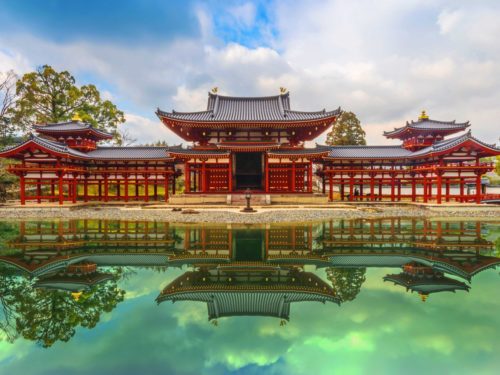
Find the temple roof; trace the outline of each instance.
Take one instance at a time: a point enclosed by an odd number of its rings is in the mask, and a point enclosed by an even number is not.
[[[330,146],[330,151],[327,158],[342,159],[371,159],[375,160],[386,159],[412,159],[420,157],[428,156],[448,150],[466,142],[471,141],[479,147],[491,151],[492,155],[498,154],[500,151],[494,144],[487,144],[473,137],[469,131],[461,135],[448,139],[436,142],[432,145],[416,151],[411,151],[400,146],[366,146],[364,145]]]
[[[206,122],[283,122],[306,121],[317,120],[337,116],[341,114],[341,108],[331,111],[324,110],[312,112],[295,111],[290,109],[290,104],[289,93],[274,96],[256,97],[241,97],[223,96],[209,93],[208,103],[206,111],[192,112],[178,112],[174,110],[171,112],[157,111],[158,116],[183,121]]]
[[[53,151],[59,154],[81,158],[86,158],[87,154],[71,148],[64,143],[54,141],[43,138],[30,134],[27,140],[16,145],[9,146],[0,151],[0,156],[6,157],[11,156],[16,149],[20,149],[29,144],[33,143],[42,147],[50,151]]]
[[[169,151],[169,147],[165,146],[127,146],[125,147],[99,147],[95,150],[89,152],[87,156],[92,159],[103,159],[114,160],[118,159],[123,160],[159,160],[170,159]]]
[[[41,278],[33,285],[37,288],[53,289],[73,291],[78,291],[83,289],[87,289],[94,285],[113,279],[114,275],[110,274],[96,272],[89,275],[77,275],[71,276],[64,274],[59,274]]]
[[[282,148],[270,150],[266,153],[269,155],[276,156],[289,156],[287,155],[293,156],[310,155],[327,156],[331,149],[330,146],[319,145],[317,143],[314,148]]]
[[[365,159],[391,159],[389,158],[397,159],[410,156],[412,152],[400,146],[373,146],[355,145],[353,146],[331,146],[330,149],[329,158]]]
[[[412,133],[412,134],[420,132],[433,131],[444,132],[448,134],[454,133],[465,129],[470,126],[469,121],[462,123],[456,123],[456,120],[450,121],[441,121],[429,119],[425,114],[424,111],[422,115],[417,121],[406,122],[405,126],[398,128],[396,128],[392,131],[388,131],[383,133],[385,137],[392,138],[398,138],[406,133]]]
[[[77,121],[68,121],[70,122],[53,123],[41,125],[34,125],[33,127],[37,132],[42,133],[50,134],[61,133],[59,134],[68,133],[74,133],[91,132],[96,136],[103,139],[110,139],[113,137],[111,134],[95,128],[90,124]]]
[[[449,291],[453,292],[456,290],[463,290],[467,291],[471,288],[464,282],[447,277],[440,274],[428,276],[429,275],[418,276],[414,276],[403,272],[399,274],[391,274],[384,277],[384,281],[392,281],[394,284],[403,286],[408,290],[415,291],[424,294],[428,294],[438,292]]]
[[[31,134],[27,140],[19,144],[8,147],[0,151],[0,156],[11,156],[16,149],[21,149],[30,143],[34,143],[50,151],[70,157],[89,160],[163,160],[170,159],[169,150],[178,150],[178,146],[171,147],[165,146],[135,146],[113,147],[100,147],[87,153],[81,152],[70,147],[63,143],[36,136]]]
[[[166,301],[192,301],[207,302],[209,320],[227,316],[255,315],[262,316],[271,316],[289,320],[290,303],[304,301],[333,302],[340,305],[340,301],[332,287],[314,274],[307,272],[300,272],[278,278],[269,273],[267,281],[250,280],[245,282],[246,276],[238,282],[238,272],[245,272],[245,269],[231,271],[221,277],[212,277],[208,274],[198,271],[188,271],[166,286],[155,300],[159,303]],[[279,272],[273,267],[274,272]]]
[[[500,152],[500,149],[495,146],[495,144],[488,144],[483,142],[472,136],[470,130],[464,134],[455,137],[440,141],[436,142],[432,145],[416,151],[412,152],[409,156],[414,157],[436,153],[448,150],[468,141],[471,141],[476,144],[480,147],[488,149],[492,151],[496,154]]]

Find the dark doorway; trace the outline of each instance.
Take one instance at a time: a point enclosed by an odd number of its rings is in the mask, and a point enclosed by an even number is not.
[[[233,236],[233,259],[237,261],[263,261],[263,231],[259,229],[236,229],[232,231]]]
[[[252,189],[253,190],[258,189],[258,190],[262,189],[262,153],[256,152],[244,152],[235,154],[235,174],[236,190]]]

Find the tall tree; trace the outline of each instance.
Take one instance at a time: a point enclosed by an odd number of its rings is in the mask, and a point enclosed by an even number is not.
[[[17,98],[16,93],[16,82],[18,78],[14,71],[10,70],[5,73],[0,73],[0,143],[1,144],[12,134],[13,130],[12,122],[9,118],[8,113],[14,106]]]
[[[20,336],[38,343],[45,347],[49,347],[58,341],[69,341],[74,335],[78,326],[85,327],[90,329],[95,327],[99,321],[102,314],[106,312],[111,312],[124,298],[125,291],[116,286],[121,274],[121,268],[115,268],[113,279],[94,286],[82,294],[78,300],[73,299],[70,292],[54,289],[41,289],[35,287],[35,280],[4,271],[0,275],[0,303],[4,317],[0,320],[0,329],[9,341],[13,342]]]
[[[354,300],[360,291],[362,285],[366,279],[365,274],[367,269],[363,268],[340,268],[330,267],[326,269],[328,279],[332,282],[332,286],[336,291],[339,298],[344,302]]]
[[[35,123],[50,123],[67,121],[77,115],[85,122],[91,123],[95,127],[112,133],[118,142],[120,139],[120,134],[117,129],[118,125],[125,121],[124,113],[117,108],[111,101],[102,99],[100,93],[94,84],[79,86],[75,85],[75,78],[67,71],[57,72],[51,66],[45,65],[40,67],[35,71],[24,75],[17,81],[16,92],[18,98],[15,106],[11,110],[12,122],[24,129]]]
[[[362,128],[359,120],[353,112],[343,112],[338,119],[333,128],[327,135],[326,144],[329,145],[366,145],[365,132]]]

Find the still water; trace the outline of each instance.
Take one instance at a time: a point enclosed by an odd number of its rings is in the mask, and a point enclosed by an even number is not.
[[[312,224],[214,225],[82,220],[36,222],[0,222],[0,374],[264,374],[449,373],[480,374],[499,373],[500,322],[499,273],[494,267],[500,263],[500,223],[427,221],[422,219],[380,219],[374,220],[332,221]]]

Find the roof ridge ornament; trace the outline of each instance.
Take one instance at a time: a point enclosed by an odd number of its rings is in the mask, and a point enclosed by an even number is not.
[[[288,92],[287,88],[283,87],[278,88],[280,89],[280,94],[283,95],[287,93]]]
[[[215,95],[217,95],[218,91],[218,87],[213,87],[211,90],[211,92]]]
[[[75,112],[73,115],[73,117],[71,119],[72,122],[81,122],[82,120],[82,119],[78,113],[79,112]]]
[[[419,117],[418,118],[419,121],[428,120],[429,118],[428,114],[427,116],[425,109],[424,111],[423,109]]]

